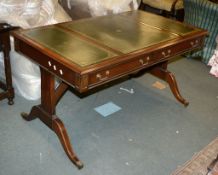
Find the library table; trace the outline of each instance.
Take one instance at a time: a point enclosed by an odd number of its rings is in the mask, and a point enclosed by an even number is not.
[[[15,40],[15,47],[16,51],[26,56],[40,66],[41,74],[41,105],[33,106],[29,114],[23,113],[21,114],[23,118],[29,121],[38,118],[56,133],[68,157],[78,168],[82,168],[83,164],[76,155],[72,147],[65,127],[63,123],[58,117],[55,112],[56,105],[65,91],[70,87],[74,88],[76,92],[84,93],[94,88],[112,81],[144,70],[166,81],[169,85],[173,94],[178,101],[186,106],[189,104],[180,94],[174,75],[167,70],[168,61],[174,57],[202,47],[207,31],[192,27],[185,24],[152,14],[140,11],[132,11],[113,15],[90,18],[31,29],[25,30],[20,30],[13,33]],[[55,87],[55,79],[58,78],[61,82],[58,87]]]

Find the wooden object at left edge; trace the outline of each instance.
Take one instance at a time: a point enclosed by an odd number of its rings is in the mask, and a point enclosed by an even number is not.
[[[6,98],[8,99],[8,103],[9,105],[13,105],[14,103],[13,98],[14,100],[14,90],[12,84],[11,66],[10,61],[10,52],[11,48],[10,43],[10,39],[9,35],[10,31],[15,29],[18,27],[13,27],[9,25],[6,23],[0,23],[0,51],[4,52],[3,53],[4,60],[5,74],[6,83],[2,83],[4,82],[0,81],[0,88],[3,89],[3,92],[0,93],[0,100],[2,100]]]

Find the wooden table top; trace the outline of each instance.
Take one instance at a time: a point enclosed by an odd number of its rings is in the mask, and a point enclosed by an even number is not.
[[[136,67],[132,68],[128,66],[124,66],[124,69],[138,69],[151,65],[170,58],[174,56],[202,46],[204,37],[208,33],[204,30],[198,29],[179,22],[149,13],[141,11],[132,11],[119,14],[92,18],[69,22],[26,30],[21,30],[14,33],[15,41],[15,47],[17,51],[29,57],[41,66],[42,66],[50,70],[57,75],[56,70],[57,65],[60,67],[58,75],[62,75],[63,69],[68,68],[69,70],[64,70],[65,73],[71,71],[81,77],[86,74],[91,74],[106,69],[106,71],[112,68],[112,66],[121,66],[121,64],[129,63],[135,59],[147,58],[148,56],[151,64],[142,64],[143,67],[139,67],[139,65],[135,65]],[[48,58],[44,60],[40,60],[27,51],[27,48],[36,50]],[[158,50],[162,56],[155,55]],[[63,78],[68,82],[72,80],[69,80],[65,77]],[[144,61],[137,60],[137,64]],[[55,61],[55,67],[53,64]]]
[[[28,30],[22,32],[23,37],[29,38],[32,44],[38,44],[53,51],[73,63],[82,67],[91,65],[116,56],[130,53],[140,51],[141,49],[145,49],[156,44],[167,42],[171,40],[184,37],[193,32],[197,32],[198,29],[189,27],[181,23],[172,22],[172,21],[152,14],[139,11],[134,11],[121,14],[87,19],[74,22],[69,22],[52,26]]]

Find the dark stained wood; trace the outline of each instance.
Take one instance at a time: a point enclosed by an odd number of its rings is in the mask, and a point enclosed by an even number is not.
[[[68,136],[67,132],[64,125],[60,119],[59,118],[55,118],[54,120],[53,118],[53,129],[54,131],[57,135],[66,153],[69,158],[78,168],[79,169],[83,168],[83,164],[78,158],[73,150],[73,149],[71,145],[70,140]]]
[[[55,91],[56,91],[55,96],[55,103],[56,105],[62,96],[67,90],[69,86],[65,83],[63,82],[61,82],[58,86]]]
[[[51,129],[55,132],[59,139],[67,155],[72,162],[80,169],[84,166],[80,160],[79,160],[74,152],[69,139],[67,132],[63,123],[55,114],[55,109],[56,103],[66,90],[68,86],[68,85],[64,84],[60,84],[56,92],[55,85],[55,83],[54,76],[47,71],[41,68],[41,80],[42,78],[41,85],[41,104],[32,108],[30,113],[29,114],[23,113],[21,113],[21,115],[25,120],[29,121],[34,119],[37,117]]]
[[[167,62],[164,62],[164,63],[157,66],[151,69],[150,72],[151,74],[165,81],[169,84],[171,90],[176,99],[183,104],[185,105],[183,106],[188,106],[189,102],[186,101],[182,96],[179,91],[177,83],[175,77],[172,73],[167,70]]]
[[[2,82],[0,82],[0,88],[4,90],[4,92],[0,93],[0,100],[7,98],[8,99],[8,103],[9,105],[13,105],[14,103],[13,99],[14,97],[14,90],[12,84],[11,68],[10,59],[10,50],[11,48],[10,43],[9,32],[15,28],[5,23],[0,23],[0,51],[3,51],[4,60],[5,72],[6,84],[5,84]]]
[[[115,40],[117,35],[122,38],[119,42],[124,42],[131,51],[126,53],[122,52],[117,48],[126,49],[116,43],[108,45],[100,39],[105,35],[98,36],[98,32],[94,30],[95,34],[93,38],[85,34],[77,33],[81,30],[71,32],[72,29],[63,27],[69,23],[55,25],[38,29],[26,30],[21,30],[13,33],[15,40],[15,50],[28,57],[40,66],[41,74],[41,104],[34,106],[29,114],[22,113],[23,118],[27,120],[32,120],[37,117],[56,133],[69,159],[80,169],[83,165],[74,152],[72,147],[65,127],[63,123],[58,117],[55,112],[55,108],[58,102],[70,85],[76,92],[83,93],[99,86],[144,70],[162,79],[168,83],[172,92],[177,100],[186,106],[189,104],[181,95],[174,75],[166,69],[170,59],[174,57],[196,49],[200,49],[203,45],[205,36],[207,35],[207,31],[195,28],[173,21],[167,21],[163,18],[154,16],[160,22],[161,26],[163,22],[171,24],[171,22],[175,25],[170,28],[166,25],[162,28],[145,24],[144,17],[150,14],[135,11],[137,12],[130,12],[115,16],[102,17],[98,18],[91,18],[89,22],[92,26],[96,27],[96,25],[92,25],[92,20],[95,24],[101,18],[107,20],[111,18],[116,19],[117,16],[122,21],[130,20],[129,22],[134,24],[127,33],[125,30],[124,34],[133,33],[138,31],[138,26],[137,22],[141,20],[140,24],[143,29],[147,25],[154,30],[163,34],[158,36],[161,40],[162,36],[170,35],[171,39],[163,41],[141,48],[141,41],[138,43],[140,48],[132,51],[125,39],[126,35],[124,36],[118,33],[123,31],[119,29],[114,32],[113,28],[116,24],[111,21],[111,31],[108,31]],[[64,53],[67,50],[61,46],[67,42],[73,46],[71,48],[79,46],[73,42],[79,38],[79,43],[82,46],[86,45],[87,50],[80,50],[81,58],[84,54],[92,46],[96,47],[90,52],[91,54],[98,49],[100,53],[111,56],[95,63],[82,66],[77,62],[72,61],[61,54],[48,45],[44,45],[41,41],[49,42],[54,40],[54,47],[57,49],[62,48]],[[35,41],[39,38],[30,39],[31,37],[24,34],[38,32],[47,30],[52,31],[51,28],[58,30],[64,30],[67,34],[63,41],[60,37],[56,38],[55,32],[45,40],[42,36],[40,42]],[[138,40],[143,41],[140,37],[131,36],[130,43]],[[55,89],[55,78],[62,80],[59,86]],[[174,33],[178,28],[174,26],[179,26],[179,31],[184,31],[184,33]],[[107,33],[104,27],[100,26],[100,30]],[[101,19],[101,25],[109,25]],[[145,36],[149,37],[150,30]],[[72,53],[70,49],[66,54]],[[134,20],[130,21],[133,16]],[[95,52],[94,56],[99,53]],[[139,32],[147,32],[143,30]],[[94,60],[96,58],[89,57]],[[97,41],[96,37],[99,37]],[[79,62],[81,60],[77,58]],[[70,40],[71,35],[73,36]],[[89,32],[89,30],[84,32]]]

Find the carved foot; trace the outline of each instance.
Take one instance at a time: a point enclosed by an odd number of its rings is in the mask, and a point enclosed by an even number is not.
[[[182,103],[186,108],[189,104],[189,102],[184,99],[181,95],[179,91],[177,83],[175,77],[172,73],[168,72],[166,74],[166,80],[168,83],[172,92],[176,99]]]
[[[179,91],[177,83],[174,75],[170,72],[160,67],[155,67],[157,68],[153,68],[150,72],[152,74],[165,81],[169,84],[171,90],[175,98],[180,102],[186,107],[189,105],[189,102],[184,99],[181,95]]]
[[[8,98],[8,105],[13,105],[14,103],[13,98]]]
[[[8,99],[8,103],[9,105],[13,105],[14,103],[13,98],[14,100],[14,89],[10,87],[7,89]]]
[[[78,158],[74,152],[72,147],[66,130],[64,125],[60,119],[59,118],[55,118],[54,120],[53,118],[52,124],[53,128],[52,128],[57,135],[66,153],[69,158],[78,168],[79,169],[83,168],[83,164]]]
[[[26,121],[30,121],[35,119],[35,117],[36,119],[38,115],[37,114],[39,113],[39,109],[38,106],[34,106],[33,108],[32,106],[31,112],[28,114],[24,112],[21,113],[22,118],[26,120]]]

